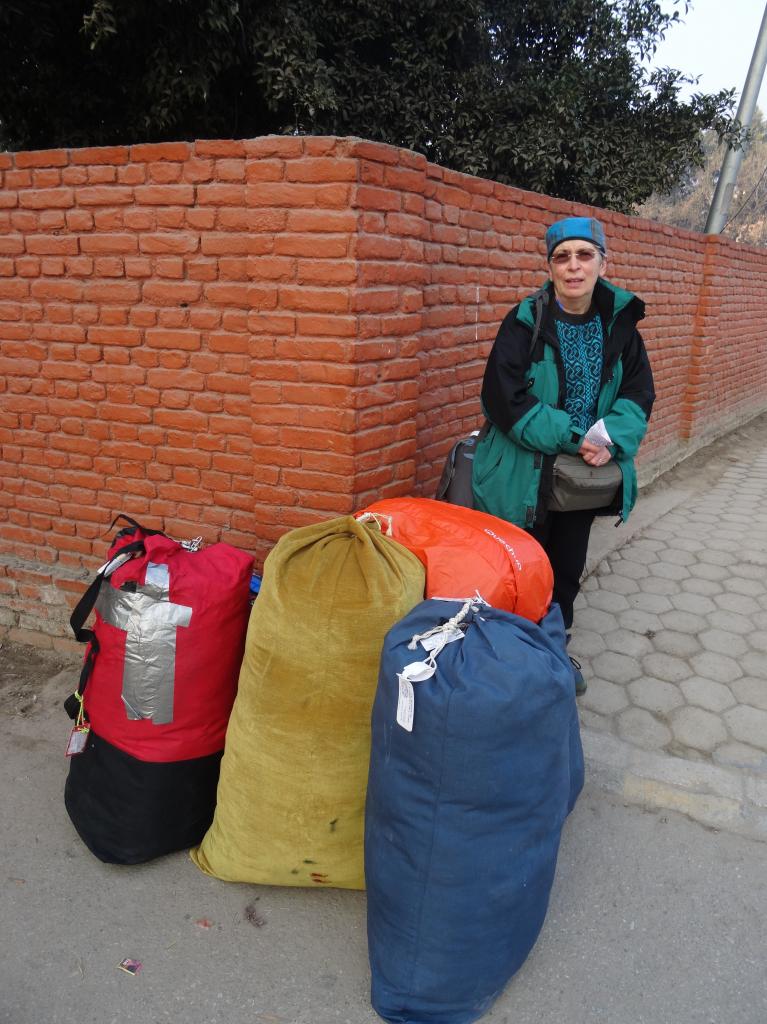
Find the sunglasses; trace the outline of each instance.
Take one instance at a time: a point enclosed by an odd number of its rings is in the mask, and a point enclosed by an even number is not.
[[[565,251],[555,253],[549,258],[550,262],[558,266],[564,266],[569,263],[574,255],[579,264],[588,264],[596,258],[601,255],[598,251],[591,249],[590,250],[582,249],[573,253]]]

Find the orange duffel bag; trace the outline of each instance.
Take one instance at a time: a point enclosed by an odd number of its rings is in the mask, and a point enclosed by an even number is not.
[[[467,598],[478,592],[485,601],[493,606],[537,622],[545,615],[551,602],[553,577],[549,560],[540,544],[526,531],[487,513],[427,498],[394,498],[377,501],[355,515],[359,519],[376,518],[384,532],[416,555],[426,567],[426,598]]]

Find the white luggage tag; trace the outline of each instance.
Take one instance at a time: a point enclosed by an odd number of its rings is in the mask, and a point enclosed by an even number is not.
[[[434,675],[437,666],[423,661],[416,661],[405,666],[402,672],[398,674],[399,692],[396,719],[398,724],[408,732],[412,732],[414,717],[414,691],[413,682],[422,682]]]
[[[75,756],[83,752],[86,748],[90,730],[90,723],[85,719],[84,704],[84,697],[79,693],[75,691],[75,696],[79,703],[79,709],[76,721],[71,731],[66,750],[64,754],[68,757]]]
[[[396,717],[397,723],[408,732],[412,732],[413,728],[415,707],[415,694],[413,683],[422,682],[432,677],[436,671],[436,658],[448,644],[464,639],[465,630],[459,625],[472,608],[477,611],[479,605],[475,597],[466,601],[460,611],[452,618],[443,624],[425,633],[414,636],[408,645],[408,649],[415,650],[418,643],[430,654],[427,660],[408,663],[397,676],[399,687],[399,694]]]

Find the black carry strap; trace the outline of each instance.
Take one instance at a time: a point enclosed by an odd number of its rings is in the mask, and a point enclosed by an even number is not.
[[[94,661],[99,649],[98,642],[94,636],[85,658],[79,680],[77,690],[65,699],[63,706],[70,719],[77,721],[82,705],[82,696],[89,677],[92,671]]]
[[[136,554],[145,554],[145,546],[143,541],[135,541],[124,546],[105,564],[87,589],[74,609],[70,617],[70,624],[76,640],[83,643],[94,642],[95,636],[92,630],[83,627],[95,605],[103,582],[111,573],[106,573],[112,563],[124,555],[129,555],[132,559]],[[122,561],[130,560],[126,558]]]
[[[544,311],[544,307],[548,306],[549,300],[549,292],[545,286],[532,296],[535,302],[536,314],[534,327],[531,338],[529,350],[529,355],[531,362],[533,357],[534,352],[540,332]]]
[[[104,581],[119,565],[108,571],[116,560],[121,559],[120,565],[132,558],[145,553],[144,540],[137,540],[125,545],[104,565],[74,608],[70,617],[70,626],[77,641],[90,645],[85,657],[76,691],[65,700],[64,707],[70,718],[76,720],[81,708],[83,694],[92,671],[96,656],[99,651],[99,644],[93,629],[85,628],[85,624],[94,608]],[[118,532],[118,538],[140,531],[146,536],[163,535],[162,531],[147,529],[131,517],[120,513],[112,522],[109,529],[113,529],[121,518],[131,525]]]
[[[153,536],[155,535],[166,536],[163,531],[150,529],[145,527],[130,516],[121,513],[114,518],[109,528],[110,530],[114,528],[118,521],[122,519],[129,523],[132,529],[124,528],[118,532],[116,539],[138,529],[146,536]]]
[[[92,630],[83,628],[96,602],[104,578],[112,573],[107,574],[107,570],[112,562],[124,555],[129,554],[131,558],[136,554],[145,554],[145,547],[143,541],[139,540],[123,546],[103,567],[81,598],[72,613],[70,620],[70,625],[77,641],[85,643],[93,643],[95,637]],[[146,536],[160,535],[165,536],[161,531],[148,529],[131,517],[125,514],[118,514],[113,520],[108,530],[112,530],[121,518],[130,524],[130,528],[124,528],[118,532],[116,539],[132,534],[138,530]]]
[[[547,307],[549,302],[549,293],[547,287],[545,285],[531,296],[535,303],[535,320],[530,342],[529,347],[529,359],[532,360],[536,346],[540,333],[545,307]],[[489,432],[492,423],[486,418],[484,425],[477,438],[477,442],[481,441]]]

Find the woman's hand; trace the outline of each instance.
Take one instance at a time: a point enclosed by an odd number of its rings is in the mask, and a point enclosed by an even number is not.
[[[612,456],[608,447],[604,446],[598,446],[584,439],[578,451],[578,452],[589,465],[596,466],[601,466],[609,462]]]

